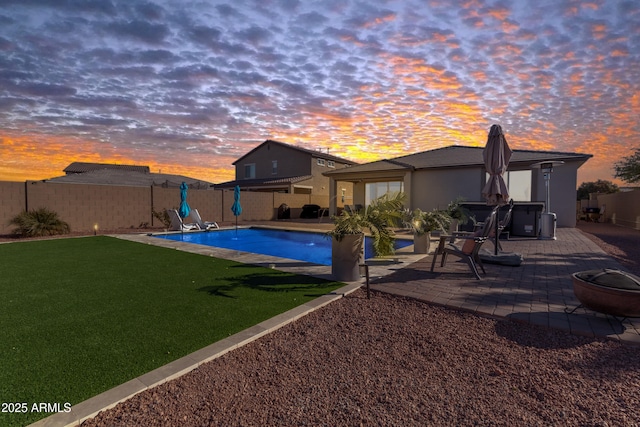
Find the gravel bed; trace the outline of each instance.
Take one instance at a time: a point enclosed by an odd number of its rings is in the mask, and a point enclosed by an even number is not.
[[[482,317],[400,297],[374,292],[368,301],[363,291],[357,291],[269,335],[219,358],[180,378],[141,393],[85,422],[83,426],[343,426],[505,425],[628,426],[640,425],[640,361],[637,347],[612,341],[587,338],[530,325]]]

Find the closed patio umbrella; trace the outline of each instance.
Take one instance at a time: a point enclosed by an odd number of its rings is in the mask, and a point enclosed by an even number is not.
[[[240,188],[237,184],[234,189],[234,202],[231,208],[231,209],[233,213],[236,218],[236,234],[237,232],[238,221],[238,217],[242,212],[242,208],[240,202]]]
[[[483,151],[483,157],[486,170],[489,175],[489,179],[482,191],[483,197],[487,200],[487,204],[491,206],[501,206],[509,203],[509,194],[507,186],[503,176],[507,169],[513,151],[509,147],[500,125],[494,124],[491,128],[488,137],[487,144]],[[496,218],[495,225],[495,230],[496,236],[495,255],[498,255],[498,218]]]
[[[184,182],[183,181],[180,187],[180,194],[181,202],[179,208],[178,213],[182,219],[186,218],[189,214],[191,209],[190,208],[186,200],[187,198],[187,191],[188,187],[186,183]]]

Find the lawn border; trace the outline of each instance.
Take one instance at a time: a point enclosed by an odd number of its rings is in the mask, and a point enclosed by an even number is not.
[[[290,323],[312,312],[361,288],[362,282],[354,282],[325,295],[319,297],[249,328],[194,352],[84,401],[72,406],[71,411],[67,413],[62,412],[55,414],[31,424],[30,427],[67,426],[77,426],[86,420],[94,417],[103,411],[109,409],[139,393],[184,375],[203,364],[215,359],[237,348],[241,347]]]

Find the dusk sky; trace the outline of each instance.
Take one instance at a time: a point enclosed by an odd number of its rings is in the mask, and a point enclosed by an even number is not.
[[[640,2],[636,0],[583,1],[565,0],[512,1],[378,0],[259,0],[213,1],[0,0],[0,180],[18,181],[56,177],[72,161],[150,165],[152,172],[175,173],[219,183],[235,178],[232,162],[265,140],[273,139],[365,163],[451,145],[485,146],[491,124],[501,124],[511,148],[587,153],[595,155],[579,171],[578,182],[613,178],[613,164],[640,146]]]

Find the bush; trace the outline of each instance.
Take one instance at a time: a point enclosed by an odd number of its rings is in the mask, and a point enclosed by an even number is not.
[[[41,208],[36,210],[24,211],[10,220],[8,224],[16,226],[12,233],[26,237],[45,236],[62,234],[66,234],[70,232],[70,228],[68,224],[60,219],[57,213],[44,208]]]
[[[162,222],[164,226],[164,228],[169,228],[171,224],[171,219],[167,211],[168,210],[164,210],[159,212],[152,208],[152,213],[153,217],[154,217]]]

